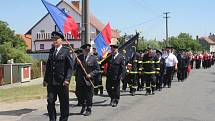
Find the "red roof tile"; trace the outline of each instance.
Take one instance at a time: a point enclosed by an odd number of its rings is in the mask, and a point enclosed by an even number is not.
[[[32,42],[31,37],[32,39],[31,35],[19,35],[24,41],[27,47],[27,50],[31,50],[32,48]]]
[[[207,42],[207,43],[212,44],[214,45],[215,43],[215,37],[211,38],[213,37],[202,37],[199,39]]]

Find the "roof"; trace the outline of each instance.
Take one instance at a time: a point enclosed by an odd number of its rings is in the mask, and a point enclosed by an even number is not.
[[[32,44],[31,37],[32,39],[31,35],[18,35],[24,40],[26,47],[27,45],[27,50],[31,50],[32,48]]]
[[[102,22],[97,19],[92,13],[90,13],[90,17],[89,17],[91,25],[95,27],[98,31],[102,31],[102,30],[105,26]],[[63,2],[69,6],[77,13],[81,16],[82,15],[81,10],[80,10],[73,5],[74,4],[69,4],[66,2],[61,0],[58,4],[55,5],[57,6]],[[117,38],[121,37],[120,36],[120,32],[118,30],[112,29],[112,37]],[[40,23],[43,19],[49,15],[49,13],[47,13],[44,17],[39,20],[30,30],[28,30],[26,34],[31,34],[31,30]]]
[[[209,44],[214,45],[215,45],[215,37],[209,37],[211,36],[208,37],[204,36],[206,37],[201,37],[200,40],[205,41]]]

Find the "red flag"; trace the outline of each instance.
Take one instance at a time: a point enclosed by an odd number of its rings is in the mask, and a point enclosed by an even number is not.
[[[65,12],[65,10],[62,10],[57,7],[54,5],[50,3],[45,0],[42,0],[43,3],[53,19],[59,29],[63,35],[69,33],[73,35],[77,40],[78,36],[78,26],[77,24],[72,17]]]
[[[102,34],[104,39],[108,45],[111,43],[112,35],[110,24],[108,23],[102,31]]]
[[[78,25],[77,24],[71,16],[68,16],[66,19],[65,23],[64,24],[64,31],[65,33],[69,33],[73,35],[76,40],[78,37]]]

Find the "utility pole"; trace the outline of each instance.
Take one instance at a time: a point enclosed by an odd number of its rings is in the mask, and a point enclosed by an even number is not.
[[[82,0],[82,35],[81,33],[82,37],[82,41],[81,43],[82,45],[86,44],[90,44],[90,31],[89,16],[89,0]]]
[[[166,36],[165,45],[168,46],[168,18],[171,18],[167,15],[171,12],[165,12],[164,15],[165,13],[165,17],[164,17],[166,20]]]

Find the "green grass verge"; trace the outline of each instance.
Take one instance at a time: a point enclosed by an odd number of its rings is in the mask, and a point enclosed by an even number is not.
[[[25,100],[40,99],[45,99],[47,95],[46,87],[43,87],[42,84],[38,84],[40,85],[33,85],[29,86],[17,87],[6,89],[0,89],[0,102],[13,102]],[[70,86],[70,91],[74,92],[75,88],[75,82],[73,81],[71,81]]]
[[[47,93],[46,92],[46,88],[42,87],[42,85],[31,85],[33,86],[17,87],[6,89],[1,89],[0,92],[0,102],[13,102],[21,100],[38,99],[40,99],[45,98]]]
[[[38,84],[40,85],[33,85],[29,86],[17,87],[5,89],[0,89],[0,102],[13,102],[25,100],[40,99],[45,99],[47,95],[46,87],[43,87],[42,84]],[[74,92],[75,90],[75,84],[74,77],[72,77],[72,79],[70,83],[70,92]],[[106,79],[105,77],[101,78],[103,79],[103,85],[105,85],[105,81]]]

